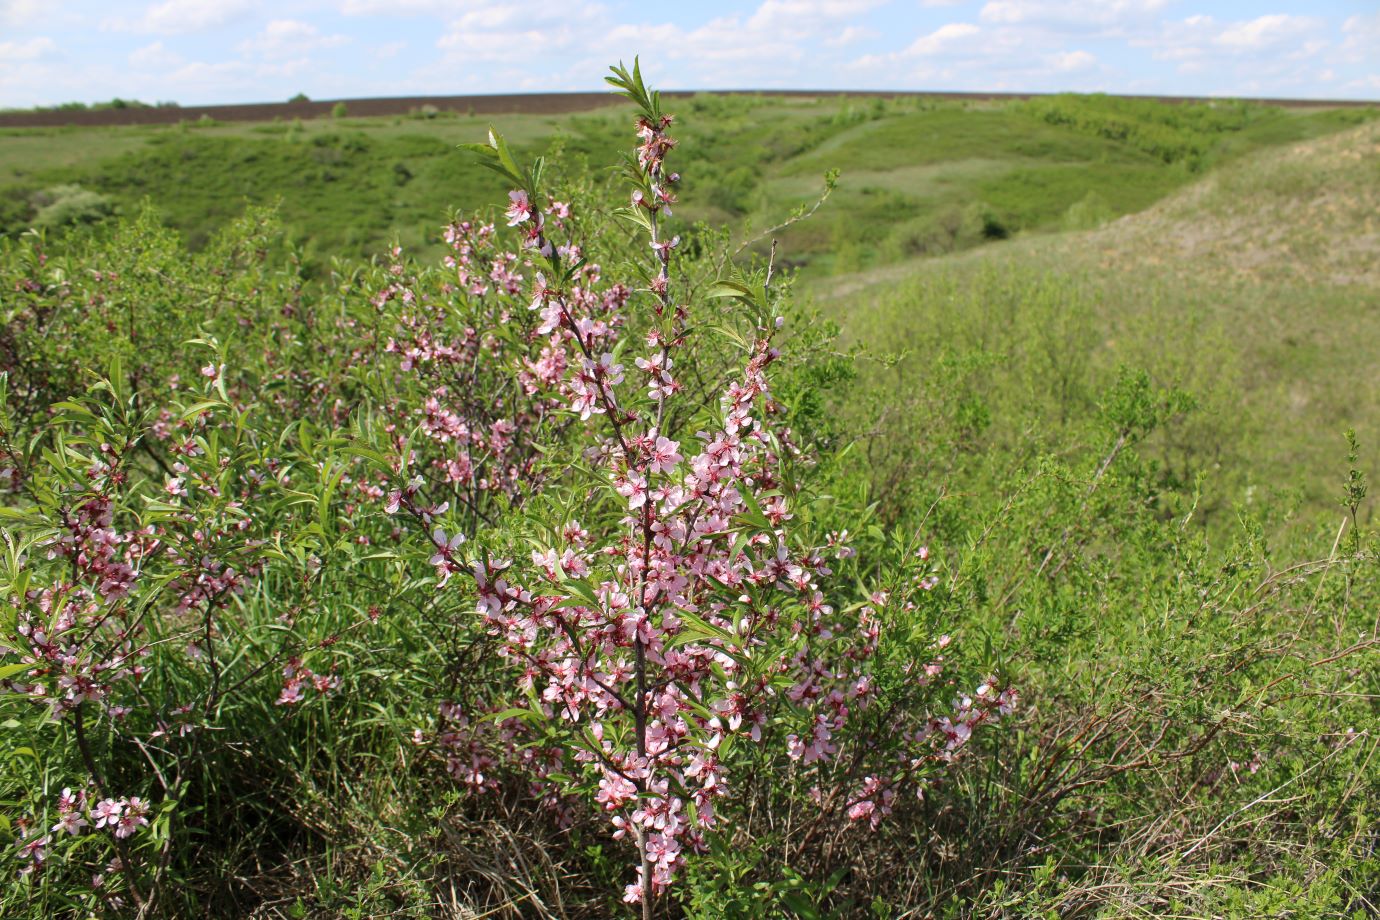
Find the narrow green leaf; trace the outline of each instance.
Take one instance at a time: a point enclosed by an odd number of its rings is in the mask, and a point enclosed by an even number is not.
[[[28,663],[21,662],[4,665],[0,665],[0,680],[9,679],[15,675],[31,670],[35,665]]]

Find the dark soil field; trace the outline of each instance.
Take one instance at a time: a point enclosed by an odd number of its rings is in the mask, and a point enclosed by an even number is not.
[[[587,111],[620,101],[606,92],[549,93],[372,98],[198,106],[135,107],[82,110],[46,110],[0,113],[0,127],[113,126],[175,124],[182,121],[205,119],[227,122],[251,122],[328,117],[335,106],[343,103],[351,117],[407,115],[429,105],[437,110],[477,115],[519,114],[556,115]],[[768,92],[772,96],[805,98],[830,97],[930,98],[953,101],[994,101],[1031,99],[1045,94],[1013,93],[896,92],[817,90],[735,90],[714,92],[718,95],[755,95]],[[1286,107],[1359,107],[1373,103],[1349,100],[1260,99],[1262,104]],[[1206,97],[1145,97],[1168,103],[1210,102]],[[664,92],[665,98],[687,98],[696,95],[695,91]]]

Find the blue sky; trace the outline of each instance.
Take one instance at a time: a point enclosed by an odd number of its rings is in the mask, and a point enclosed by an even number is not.
[[[648,77],[666,89],[773,88],[1058,91],[1380,99],[1380,0],[1082,0],[774,0],[667,3],[608,0],[0,0],[0,107],[125,97],[187,104],[283,100],[300,91],[314,98],[599,89],[606,64],[641,54]]]

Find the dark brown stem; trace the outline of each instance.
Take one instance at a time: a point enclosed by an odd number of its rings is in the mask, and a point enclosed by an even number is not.
[[[108,793],[108,788],[96,762],[85,731],[84,714],[85,701],[78,703],[73,712],[73,726],[79,752],[84,765],[94,784],[97,794],[103,796]],[[128,849],[124,841],[116,837],[114,841],[128,885],[131,897],[134,901],[140,915],[146,915],[151,899],[145,897],[135,878],[133,866],[130,860]]]

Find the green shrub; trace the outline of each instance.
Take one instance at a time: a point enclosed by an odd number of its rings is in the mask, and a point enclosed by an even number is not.
[[[1165,104],[1153,100],[1111,96],[1063,94],[1033,99],[1016,104],[1017,108],[1051,124],[1066,126],[1074,130],[1129,144],[1168,163],[1181,163],[1194,171],[1201,169],[1220,136],[1240,132],[1257,122],[1279,116],[1278,111],[1264,105],[1235,101]]]
[[[107,196],[76,185],[62,185],[49,188],[35,194],[31,200],[35,212],[33,220],[34,226],[49,230],[56,230],[79,225],[98,223],[114,213],[114,206]]]
[[[1112,218],[1113,214],[1110,206],[1104,197],[1094,190],[1069,207],[1063,218],[1062,225],[1064,230],[1088,230],[1099,226]]]

